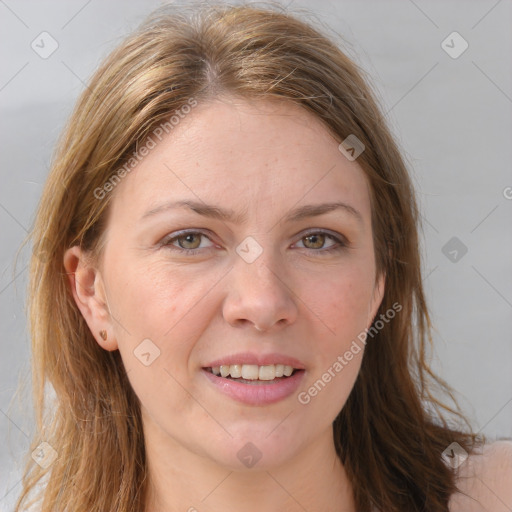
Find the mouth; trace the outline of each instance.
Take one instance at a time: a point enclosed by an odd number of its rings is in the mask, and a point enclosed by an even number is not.
[[[206,367],[202,369],[222,379],[234,380],[239,383],[254,385],[270,384],[285,380],[293,376],[298,372],[305,372],[301,369],[293,368],[292,366],[279,364],[273,365],[262,365],[264,366],[245,364],[236,364],[232,365],[224,365],[212,367]]]
[[[207,385],[212,386],[214,390],[240,403],[253,406],[265,406],[279,402],[289,397],[296,393],[304,378],[306,370],[284,365],[268,365],[262,366],[254,365],[234,364],[209,367],[203,367],[201,372],[206,379]]]

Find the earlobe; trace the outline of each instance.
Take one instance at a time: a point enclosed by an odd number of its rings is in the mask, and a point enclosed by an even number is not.
[[[99,345],[106,350],[111,351],[116,350],[118,346],[112,331],[111,317],[108,308],[101,275],[98,269],[94,267],[79,246],[74,246],[65,251],[63,262],[68,278],[71,292],[76,304]]]

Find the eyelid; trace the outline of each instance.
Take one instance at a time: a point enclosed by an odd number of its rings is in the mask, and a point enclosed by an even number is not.
[[[164,237],[159,244],[160,247],[167,247],[171,250],[180,253],[188,253],[189,255],[193,255],[205,250],[211,250],[215,244],[211,237],[210,231],[202,228],[190,228],[174,232],[169,235]],[[301,234],[300,238],[296,241],[300,241],[304,238],[313,234],[322,234],[332,239],[335,243],[334,245],[325,249],[314,249],[302,248],[317,253],[326,253],[333,252],[337,250],[346,249],[350,246],[350,242],[345,235],[323,228],[310,228],[298,233],[297,235]],[[207,248],[186,249],[172,245],[172,242],[189,234],[198,234],[208,238],[214,245]]]
[[[159,246],[171,246],[171,242],[190,234],[199,234],[209,239],[212,244],[215,244],[211,238],[211,233],[207,230],[200,228],[189,228],[191,229],[180,230],[167,235],[159,242]],[[178,247],[172,246],[174,248],[178,250],[182,249],[184,251],[190,252],[199,250],[197,249],[183,249]]]
[[[344,234],[338,232],[332,231],[328,229],[324,228],[309,228],[302,232],[301,239],[312,234],[319,234],[317,233],[328,235],[334,238],[340,239],[340,241],[347,245],[351,244],[349,240]]]

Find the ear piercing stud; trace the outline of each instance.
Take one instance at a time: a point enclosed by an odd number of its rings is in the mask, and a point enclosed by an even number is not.
[[[101,330],[99,333],[102,339],[105,340],[107,339],[107,334],[106,330]]]

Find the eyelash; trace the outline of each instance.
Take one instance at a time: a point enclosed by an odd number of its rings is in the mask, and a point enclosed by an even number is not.
[[[174,252],[191,256],[198,256],[201,252],[203,250],[198,248],[194,249],[186,249],[175,246],[172,245],[172,242],[191,234],[201,235],[209,239],[209,238],[203,231],[183,231],[172,237],[163,240],[160,245],[169,249]],[[345,240],[326,231],[322,230],[315,231],[311,231],[305,234],[301,239],[314,235],[322,234],[337,243],[328,249],[309,249],[309,250],[317,253],[321,256],[330,254],[334,252],[339,252],[347,248],[348,244]]]

